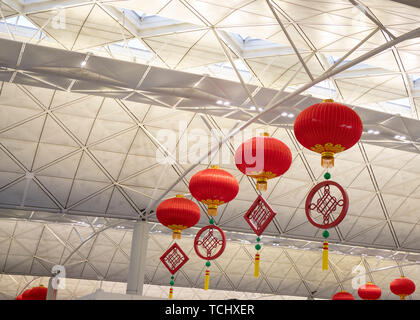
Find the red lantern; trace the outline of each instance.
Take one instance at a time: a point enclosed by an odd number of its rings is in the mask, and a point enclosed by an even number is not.
[[[42,285],[38,286],[40,287],[35,287],[31,289],[26,290],[22,295],[22,300],[46,300],[47,296],[48,289]]]
[[[21,295],[22,296],[22,300],[31,300],[30,297],[30,293],[32,289],[28,289],[24,291]]]
[[[400,300],[405,300],[405,297],[414,293],[416,287],[414,283],[414,282],[409,279],[404,277],[400,277],[392,281],[390,285],[390,290],[396,295],[400,296]]]
[[[184,198],[183,195],[175,195],[177,197],[168,199],[160,203],[156,211],[157,220],[165,226],[173,230],[173,239],[180,239],[182,230],[189,228],[193,226],[199,221],[200,217],[200,209],[197,204],[190,200]]]
[[[354,299],[353,295],[343,290],[343,291],[336,293],[332,298],[332,300],[354,300]]]
[[[16,300],[23,300],[22,294],[18,295],[15,299]]]
[[[377,286],[370,282],[369,282],[364,285],[362,285],[358,290],[358,296],[364,300],[376,300],[380,298],[381,294],[381,289]]]
[[[254,137],[241,144],[236,151],[235,156],[235,163],[238,169],[244,174],[257,180],[256,186],[258,190],[267,190],[267,180],[277,177],[284,174],[289,169],[292,162],[292,155],[290,150],[287,145],[277,139],[270,137],[268,133],[264,133],[262,137]]]
[[[302,111],[298,116],[294,124],[294,132],[298,141],[306,148],[321,154],[321,165],[325,168],[330,168],[334,166],[334,154],[341,152],[350,148],[359,141],[363,130],[362,122],[357,113],[347,106],[337,103],[330,99],[327,99],[320,103],[311,106]]]
[[[208,214],[211,216],[217,216],[217,206],[227,203],[235,198],[239,190],[239,185],[235,177],[228,172],[219,168],[218,166],[211,166],[211,168],[197,172],[191,179],[189,185],[189,190],[194,198],[208,206]]]

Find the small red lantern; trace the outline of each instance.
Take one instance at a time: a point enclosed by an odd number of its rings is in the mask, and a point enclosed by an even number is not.
[[[217,207],[228,202],[229,202],[235,198],[239,190],[239,185],[235,177],[228,172],[219,168],[218,166],[211,166],[211,168],[197,172],[191,179],[189,185],[189,189],[193,197],[199,201],[207,205],[208,209],[207,213],[211,216],[217,216]]]
[[[332,300],[354,300],[354,299],[353,295],[343,290],[343,291],[336,293],[332,298]]]
[[[305,148],[321,154],[321,165],[325,168],[330,168],[334,166],[334,154],[341,152],[350,148],[359,141],[363,130],[362,121],[356,112],[347,106],[337,103],[330,99],[328,99],[320,103],[311,106],[302,111],[298,116],[294,124],[294,131],[296,138]]]
[[[160,223],[174,231],[173,232],[173,239],[180,239],[182,230],[189,228],[193,226],[199,221],[201,213],[200,214],[200,209],[197,204],[190,200],[186,199],[182,195],[178,194],[175,198],[171,198],[164,201],[160,203],[156,211],[156,216]]]
[[[48,289],[42,285],[38,286],[40,287],[35,287],[31,289],[25,291],[22,295],[22,300],[46,300],[47,296]]]
[[[258,190],[267,190],[267,182],[268,180],[282,175],[289,169],[292,162],[292,155],[290,150],[287,145],[277,139],[270,137],[268,133],[264,133],[263,136],[251,138],[240,145],[236,151],[235,156],[235,163],[238,169],[244,174],[257,180],[256,186]]]
[[[362,285],[358,290],[358,296],[364,300],[376,300],[380,298],[381,294],[381,289],[377,286],[370,282],[369,282],[364,285]]]
[[[14,299],[17,300],[23,300],[23,297],[21,293],[20,295],[19,295]]]
[[[400,296],[400,300],[405,300],[405,297],[412,294],[415,290],[416,288],[415,283],[411,280],[402,276],[402,277],[396,279],[391,282],[390,287],[391,292],[392,292],[396,295]]]

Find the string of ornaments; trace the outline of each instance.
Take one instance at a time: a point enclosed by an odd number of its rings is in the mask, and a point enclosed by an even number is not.
[[[240,145],[235,152],[235,164],[239,171],[256,181],[257,198],[243,217],[256,235],[254,267],[254,276],[259,278],[262,246],[261,236],[276,214],[262,194],[268,187],[268,180],[279,177],[289,170],[292,162],[292,155],[288,145],[264,132],[261,136],[251,138]],[[327,169],[334,167],[334,155],[350,148],[360,139],[363,129],[362,123],[358,115],[351,108],[328,99],[307,108],[298,115],[294,124],[294,132],[297,139],[304,147],[321,155],[321,166]],[[226,239],[224,232],[214,223],[218,207],[232,201],[239,192],[239,184],[233,175],[217,166],[212,166],[194,174],[189,183],[190,193],[197,201],[207,206],[207,214],[209,218],[209,224],[198,231],[194,239],[194,249],[198,257],[206,261],[205,265],[204,290],[209,289],[211,261],[216,259],[225,251]],[[344,218],[348,210],[349,203],[347,193],[337,182],[330,180],[331,174],[327,171],[324,175],[325,180],[319,183],[312,188],[306,198],[305,211],[308,221],[314,226],[323,230],[322,270],[328,270],[328,239],[330,235],[328,229],[336,227]],[[182,230],[193,226],[200,220],[200,209],[194,202],[179,196],[163,201],[159,206],[156,214],[162,224],[173,230],[173,237],[175,241],[180,238]],[[173,298],[173,288],[175,281],[175,273],[189,260],[176,241],[160,259],[171,273],[169,298]]]

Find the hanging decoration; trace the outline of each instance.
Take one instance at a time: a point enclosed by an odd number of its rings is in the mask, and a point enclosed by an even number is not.
[[[376,300],[380,298],[381,294],[381,289],[377,286],[370,282],[369,282],[364,285],[362,285],[358,290],[358,296],[364,300]]]
[[[210,271],[209,269],[211,265],[210,261],[215,259],[219,257],[224,251],[226,244],[226,240],[224,232],[218,227],[214,225],[214,220],[212,217],[210,220],[210,225],[204,227],[198,231],[194,240],[194,248],[197,255],[203,260],[207,260],[205,264],[206,266],[204,290],[208,290],[209,286],[210,275]]]
[[[235,198],[239,190],[239,185],[235,177],[228,172],[219,168],[216,164],[207,169],[197,172],[191,179],[189,185],[189,189],[193,197],[199,201],[207,205],[208,209],[207,213],[211,216],[217,216],[217,207],[229,202]]]
[[[341,185],[333,181],[329,181],[331,176],[328,172],[324,174],[325,181],[321,182],[311,189],[306,199],[305,208],[306,215],[309,222],[316,227],[321,229],[328,229],[336,226],[345,218],[349,205],[349,200],[346,192]],[[322,266],[322,270],[328,270],[328,243],[327,239],[329,236],[329,232],[324,230],[322,234],[325,239],[323,245]]]
[[[175,279],[175,274],[189,259],[187,255],[183,251],[177,243],[174,243],[160,258],[161,261],[169,271],[171,273],[171,277],[169,293],[169,299],[173,299],[173,287]]]
[[[259,137],[254,137],[242,143],[235,152],[235,163],[238,169],[244,174],[252,178],[256,179],[256,186],[257,190],[263,191],[267,190],[267,184],[268,180],[282,175],[290,168],[292,161],[292,155],[290,150],[287,145],[277,139],[270,137],[268,133],[263,133],[263,135]]]
[[[23,297],[21,293],[20,295],[19,295],[14,299],[17,300],[23,300]]]
[[[402,276],[401,277],[393,280],[390,284],[390,289],[393,294],[400,296],[400,300],[405,300],[405,297],[414,293],[416,288],[415,283],[411,280]]]
[[[321,154],[321,165],[325,168],[332,168],[334,165],[334,155],[350,148],[359,141],[363,130],[362,121],[356,112],[350,108],[342,104],[337,103],[330,99],[326,99],[321,103],[315,104],[303,110],[297,117],[294,124],[294,131],[296,138],[302,146],[308,149]]]
[[[37,287],[34,287],[25,291],[22,295],[22,300],[46,300],[47,296],[48,289],[42,285],[41,285]]]
[[[260,245],[261,238],[259,238],[271,221],[272,221],[276,214],[271,207],[260,194],[244,216],[244,218],[254,232],[257,236],[257,243],[255,246],[257,253],[255,254],[254,269],[254,276],[259,277],[260,258],[260,254],[261,244]]]
[[[183,197],[183,195],[179,194],[174,198],[172,198],[165,200],[158,205],[156,212],[156,216],[160,223],[172,230],[173,230],[173,239],[180,239],[182,230],[192,227],[199,221],[201,213],[200,214],[200,209],[196,203]]]
[[[353,295],[343,290],[341,292],[337,292],[332,298],[332,300],[354,300],[354,299]]]

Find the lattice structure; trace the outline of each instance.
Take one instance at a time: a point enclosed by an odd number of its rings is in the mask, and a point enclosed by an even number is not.
[[[179,246],[177,243],[174,243],[160,258],[163,264],[164,264],[171,274],[175,274],[189,259],[188,257]]]
[[[220,256],[223,252],[225,248],[226,243],[226,239],[223,231],[218,227],[213,225],[209,225],[201,229],[197,234],[194,241],[194,248],[198,256],[203,259],[207,260],[211,260],[215,259]],[[204,256],[200,251],[201,247],[205,252]]]
[[[307,217],[310,223],[319,228],[324,229],[332,228],[340,223],[344,218],[348,210],[349,203],[348,202],[348,196],[345,190],[337,183],[333,181],[323,181],[315,186],[310,192],[307,197],[305,209]],[[341,195],[339,199],[331,194],[331,189],[332,185],[340,191]],[[322,224],[315,221],[313,216],[314,212],[322,216]],[[341,207],[341,211],[336,213],[339,215],[334,219],[332,214],[337,211],[338,207]],[[318,198],[314,199],[317,194]]]
[[[273,219],[276,214],[271,207],[260,194],[244,216],[244,218],[250,226],[255,233],[259,236],[263,233],[266,228]]]

